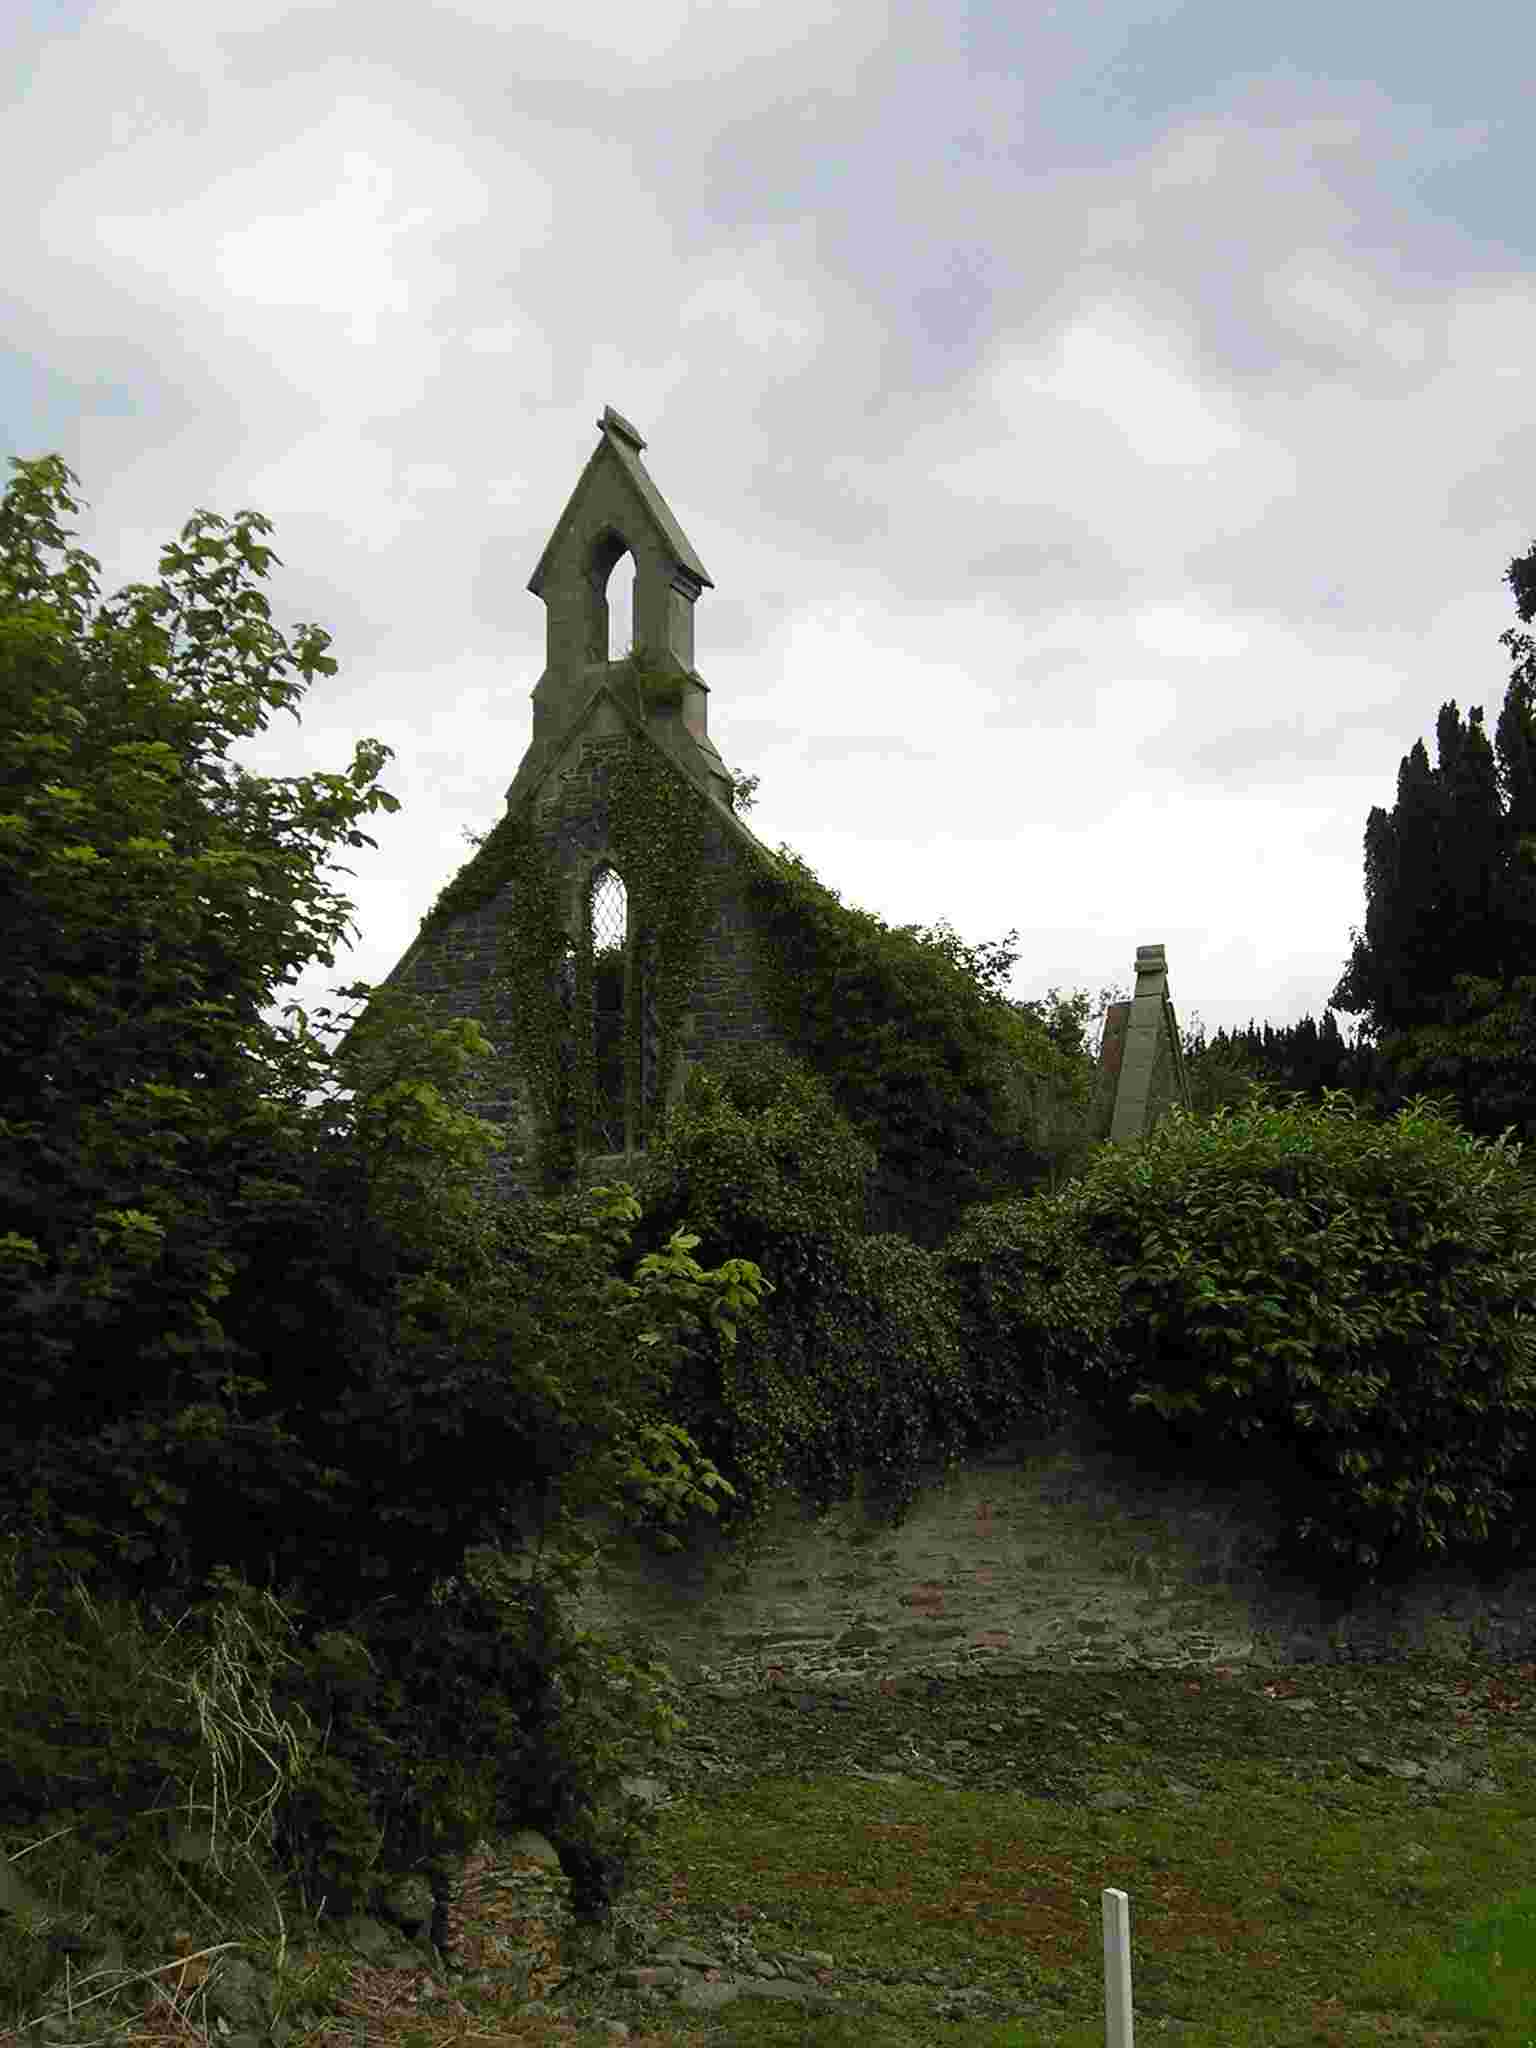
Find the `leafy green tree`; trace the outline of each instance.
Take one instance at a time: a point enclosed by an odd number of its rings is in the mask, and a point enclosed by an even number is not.
[[[156,622],[170,594],[137,588],[127,618],[104,613],[86,630],[91,559],[70,551],[70,568],[50,577],[39,552],[63,541],[47,499],[62,487],[62,464],[16,464],[22,472],[0,511],[1,913],[13,996],[0,1020],[0,1113],[6,1117],[10,1281],[0,1354],[13,1372],[97,1352],[110,1329],[115,1365],[101,1361],[96,1398],[110,1413],[145,1390],[133,1373],[163,1366],[171,1383],[208,1336],[230,1273],[209,1218],[198,1225],[184,1212],[169,1256],[164,1218],[140,1195],[147,1179],[199,1184],[228,1155],[227,1139],[262,1107],[258,1068],[246,1055],[271,976],[299,966],[316,950],[300,936],[295,910],[314,895],[313,852],[284,848],[275,784],[262,790],[266,830],[243,830],[209,796],[203,745],[240,686],[219,675],[207,607],[190,614],[193,646],[176,667],[195,677],[184,695],[157,683],[154,667],[169,660],[170,636]],[[337,777],[315,778],[296,789],[291,823],[301,831],[396,803],[385,791],[357,796]],[[264,675],[273,662],[261,625],[266,605],[242,605],[232,640],[249,667]],[[256,705],[285,701],[284,684],[245,685],[250,710],[229,722],[243,734],[266,724]],[[305,675],[335,670],[323,651],[327,636],[302,628],[297,662]],[[204,580],[197,572],[210,544],[168,549],[162,567]],[[386,751],[365,743],[354,760],[351,782],[361,792]],[[58,1404],[81,1390],[54,1372],[34,1391]],[[271,551],[255,547],[242,527],[234,545],[262,570]],[[84,1210],[93,1212],[91,1236],[65,1247]],[[207,1089],[183,1104],[168,1093],[200,1079]],[[142,1320],[136,1342],[124,1333],[124,1318]]]

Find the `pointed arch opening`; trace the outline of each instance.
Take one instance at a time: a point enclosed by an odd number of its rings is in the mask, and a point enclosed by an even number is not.
[[[628,991],[629,945],[628,893],[621,874],[606,861],[594,871],[589,897],[593,966],[593,1011],[592,1020],[596,1089],[593,1148],[604,1155],[626,1151],[625,1074],[625,1023]]]
[[[560,1075],[558,1129],[585,1158],[615,1158],[645,1149],[646,1133],[654,1127],[659,1099],[661,1039],[657,986],[658,950],[653,935],[635,922],[623,874],[606,858],[591,869],[581,900],[592,967],[588,1006],[583,1016],[577,1001],[579,948],[568,936],[552,971],[551,986],[563,1016],[558,1045]],[[584,1032],[591,1052],[594,1087],[593,1115],[584,1137],[578,1129],[576,1095],[577,1050]],[[638,992],[638,1044],[631,1048],[628,1030],[631,1001]]]
[[[634,612],[637,584],[637,565],[628,541],[616,527],[610,525],[594,536],[585,558],[585,659],[588,664],[617,661],[627,656],[634,629]]]
[[[634,644],[634,611],[636,584],[636,567],[633,555],[627,551],[618,560],[611,572],[606,594],[608,610],[608,661],[615,662],[625,659],[630,653]]]

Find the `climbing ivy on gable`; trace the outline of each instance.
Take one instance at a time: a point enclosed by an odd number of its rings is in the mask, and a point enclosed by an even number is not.
[[[561,916],[559,882],[538,842],[530,805],[477,841],[478,852],[441,893],[421,923],[421,933],[483,905],[510,883],[512,901],[499,923],[497,964],[487,992],[508,994],[520,1027],[510,1055],[530,1088],[536,1111],[539,1178],[550,1193],[567,1184],[578,1157],[591,1149],[600,1104],[591,1031],[571,1031],[556,983],[570,935]],[[609,771],[607,856],[626,884],[631,931],[642,935],[633,962],[653,973],[659,1044],[654,1101],[663,1103],[680,1048],[680,1026],[698,957],[706,908],[696,882],[706,829],[702,801],[655,741],[633,734]],[[644,1141],[654,1105],[642,1099],[640,1051],[646,975],[633,970],[628,977],[624,1031],[627,1127]],[[634,650],[619,677],[621,692],[642,717],[663,705],[681,703],[683,681],[651,667],[643,651]],[[575,936],[574,1016],[591,1016],[594,970],[590,917],[584,915]],[[738,797],[749,796],[755,779],[740,778],[735,786]]]
[[[827,1081],[849,1121],[898,1171],[963,1203],[994,1195],[1021,1163],[1059,1149],[1060,1112],[1073,1121],[1086,1116],[1093,1083],[1092,1062],[1062,1050],[1036,1014],[1002,999],[997,985],[1019,955],[1007,946],[968,948],[951,933],[890,928],[874,914],[848,908],[786,845],[773,853],[732,836],[727,843],[754,910],[749,930],[764,999],[780,1041]],[[568,1187],[579,1157],[591,1150],[599,1103],[592,1032],[570,1029],[557,984],[568,940],[558,886],[527,807],[498,821],[422,920],[421,932],[489,902],[510,881],[512,902],[500,921],[496,972],[488,988],[507,993],[520,1026],[510,1051],[535,1104],[537,1166],[546,1193]],[[627,1129],[644,1143],[676,1067],[684,1007],[694,986],[707,909],[699,883],[707,800],[644,725],[615,756],[608,783],[608,856],[627,886],[636,969],[644,958],[654,976],[659,1053],[653,1102],[641,1096],[642,972],[629,974],[624,1029]],[[617,672],[615,694],[643,720],[682,701],[685,679],[644,649],[634,649]],[[574,1016],[590,1018],[594,972],[590,917],[583,916],[575,939]],[[757,778],[736,778],[732,795],[745,804]]]

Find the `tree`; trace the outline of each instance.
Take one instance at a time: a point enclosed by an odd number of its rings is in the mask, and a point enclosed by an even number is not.
[[[62,572],[44,566],[73,475],[55,457],[20,463],[0,510],[0,924],[13,986],[0,1029],[0,1474],[42,1527],[69,1535],[82,1569],[201,1586],[219,1563],[275,1578],[275,1558],[307,1562],[343,1613],[377,1580],[420,1592],[515,1502],[509,1474],[563,1478],[567,1502],[697,1504],[720,1479],[683,1433],[652,1424],[647,1406],[677,1338],[703,1315],[727,1337],[734,1311],[754,1305],[760,1274],[736,1261],[702,1275],[681,1232],[627,1284],[610,1276],[634,1205],[597,1203],[597,1224],[561,1234],[575,1329],[541,1323],[470,1183],[498,1134],[463,1109],[465,1062],[489,1049],[473,1024],[436,1028],[398,991],[374,991],[365,1025],[334,1060],[300,1022],[291,1035],[261,1020],[274,985],[329,949],[353,908],[316,877],[328,844],[371,845],[356,819],[397,800],[373,784],[389,749],[361,740],[347,774],[271,780],[227,770],[225,748],[295,702],[314,673],[335,673],[323,630],[303,625],[291,650],[243,576],[278,559],[254,538],[269,522],[199,513],[161,557],[162,584],[132,587],[88,623],[95,561],[71,547]],[[353,1093],[305,1106],[326,1081]]]
[[[1536,720],[1531,709],[1536,692],[1536,639],[1508,628],[1499,640],[1517,659],[1496,732],[1503,793],[1508,805],[1504,820],[1507,862],[1505,870],[1506,909],[1517,930],[1536,927]],[[1534,543],[1527,556],[1512,562],[1505,577],[1515,591],[1519,618],[1528,625],[1536,616],[1536,547]],[[1505,974],[1512,977],[1529,958],[1515,954],[1504,961]]]
[[[1367,928],[1331,1001],[1349,1013],[1367,1013],[1361,1034],[1396,1071],[1402,1085],[1429,1083],[1458,1108],[1464,1126],[1490,1138],[1512,1123],[1522,1132],[1536,1127],[1536,986],[1520,973],[1536,956],[1536,721],[1531,710],[1536,668],[1531,638],[1508,631],[1500,639],[1522,659],[1508,687],[1497,729],[1498,770],[1482,728],[1482,708],[1474,706],[1464,727],[1454,702],[1442,706],[1437,726],[1438,770],[1431,770],[1421,741],[1400,765],[1398,800],[1391,816],[1374,807],[1366,827]],[[1535,544],[1526,558],[1511,563],[1507,575],[1525,621],[1536,615]]]
[[[1447,805],[1443,786],[1420,740],[1400,762],[1397,798],[1391,815],[1374,806],[1366,827],[1367,910],[1366,941],[1357,945],[1346,997],[1351,1008],[1369,1011],[1376,1028],[1407,1027],[1429,1015],[1429,999],[1438,990],[1452,923],[1446,867]],[[1442,737],[1447,713],[1454,713],[1454,705],[1442,710]]]
[[[399,807],[385,791],[359,795],[388,750],[360,745],[349,777],[306,778],[283,819],[277,787],[243,778],[225,817],[207,792],[229,785],[203,752],[210,734],[265,728],[261,706],[288,700],[259,593],[245,593],[230,640],[245,664],[245,682],[219,676],[218,603],[187,617],[193,646],[176,665],[184,695],[157,680],[172,643],[155,619],[176,604],[169,592],[136,587],[87,631],[81,600],[91,595],[93,559],[71,550],[68,570],[49,577],[38,546],[63,542],[47,501],[68,473],[54,460],[19,467],[0,514],[0,596],[3,601],[0,858],[6,882],[0,916],[12,976],[11,1001],[0,1024],[0,1112],[7,1132],[9,1251],[13,1281],[33,1267],[33,1280],[10,1291],[0,1354],[13,1369],[93,1351],[108,1327],[120,1360],[123,1315],[145,1319],[137,1362],[175,1367],[213,1336],[210,1314],[230,1275],[210,1229],[182,1216],[174,1261],[166,1253],[166,1223],[138,1193],[147,1176],[200,1184],[239,1126],[264,1114],[248,1052],[272,1037],[257,1021],[273,976],[298,966],[341,930],[344,916],[324,911],[320,940],[298,929],[297,910],[317,898],[312,850],[282,845],[285,832],[347,829],[360,810]],[[216,596],[231,572],[203,578],[199,564],[226,545],[195,538],[195,521],[161,563]],[[296,663],[305,675],[336,670],[323,651],[329,636],[302,627]],[[143,1391],[119,1368],[96,1378],[102,1405]],[[260,573],[272,556],[239,527],[233,546]],[[98,1213],[92,1251],[66,1243],[87,1207]],[[200,1072],[209,1091],[184,1104],[167,1096]]]

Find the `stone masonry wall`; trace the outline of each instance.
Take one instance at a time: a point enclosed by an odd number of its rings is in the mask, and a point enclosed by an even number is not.
[[[521,1199],[538,1193],[532,1098],[515,1065],[517,1023],[506,994],[493,1000],[487,985],[496,968],[496,931],[515,900],[510,883],[487,903],[434,931],[411,948],[390,981],[428,997],[438,1018],[475,1017],[496,1049],[496,1056],[471,1070],[477,1085],[470,1102],[474,1113],[503,1126],[509,1143],[491,1162],[490,1185],[505,1199]],[[680,1021],[680,1062],[674,1072],[669,1102],[679,1095],[689,1066],[715,1052],[773,1039],[773,1027],[757,984],[745,887],[727,847],[728,825],[707,806],[699,875],[706,910],[694,983]],[[606,857],[609,770],[626,749],[624,736],[589,737],[567,771],[545,785],[533,814],[536,842],[559,876],[568,929],[575,933],[593,868]],[[586,1186],[621,1171],[625,1156],[617,1154],[584,1158],[579,1178]],[[636,905],[630,897],[631,938]]]

